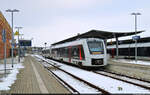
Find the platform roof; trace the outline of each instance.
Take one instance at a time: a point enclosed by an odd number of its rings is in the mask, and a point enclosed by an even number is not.
[[[97,30],[91,30],[85,33],[81,34],[80,34],[76,36],[70,38],[57,42],[51,45],[61,44],[62,43],[69,42],[75,40],[79,38],[87,38],[91,37],[95,38],[108,39],[114,38],[117,37],[121,37],[133,35],[136,33],[134,32],[112,32]],[[142,29],[142,31],[138,31],[136,32],[137,34],[145,31],[143,31]]]

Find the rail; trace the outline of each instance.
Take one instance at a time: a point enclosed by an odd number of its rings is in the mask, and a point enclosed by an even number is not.
[[[46,62],[52,66],[65,73],[78,80],[82,82],[95,89],[96,89],[104,94],[111,94],[107,91],[106,91],[103,89],[94,85],[93,84],[82,79],[64,70],[59,68],[60,67],[54,66],[56,65],[50,64],[48,61],[41,59]],[[61,80],[63,79],[58,78]],[[72,86],[71,88],[73,88]],[[76,92],[76,91],[75,90],[75,92]]]

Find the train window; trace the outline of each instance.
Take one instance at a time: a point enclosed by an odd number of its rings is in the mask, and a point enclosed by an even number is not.
[[[67,57],[67,48],[60,48],[60,56],[63,57]]]
[[[61,58],[63,55],[63,48],[61,48],[59,49],[60,55]]]
[[[55,56],[56,58],[57,54],[57,49],[52,49],[52,53],[54,57]]]
[[[61,57],[61,48],[58,49],[59,57]]]
[[[72,57],[72,58],[79,59],[79,48],[77,46],[73,46],[71,52],[72,50],[72,55],[71,53]]]
[[[60,57],[63,57],[64,52],[62,47],[61,49],[60,47],[59,51],[60,53]]]
[[[87,42],[89,49],[90,53],[93,54],[103,54],[104,52],[103,43],[100,41],[92,40],[94,41],[89,41]]]
[[[51,53],[54,54],[54,50],[53,48]]]
[[[60,57],[61,53],[60,48],[57,49],[58,53],[57,51],[57,56]]]
[[[68,57],[69,49],[68,48],[64,48],[64,57]]]

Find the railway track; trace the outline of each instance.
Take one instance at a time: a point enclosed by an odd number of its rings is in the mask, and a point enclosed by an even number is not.
[[[150,83],[150,81],[142,79],[129,76],[117,73],[105,70],[104,71],[104,72],[116,75],[123,77],[127,77],[128,78],[137,80],[145,82]]]
[[[79,94],[79,91],[76,90],[76,89],[74,89],[71,85],[68,84],[67,82],[64,81],[63,79],[62,79],[54,73],[52,72],[52,70],[49,68],[48,67],[45,67],[48,71],[52,73],[52,74],[56,79],[60,80],[58,82],[62,83],[67,86],[66,88],[70,89],[72,93],[76,93]],[[60,81],[61,81],[61,82]]]
[[[150,90],[150,82],[146,81],[144,81],[130,77],[122,76],[118,74],[113,73],[104,71],[97,71],[99,72],[95,71],[89,71],[91,72],[92,72],[96,74],[112,78],[113,79],[128,83],[129,84],[131,84],[145,89]],[[63,72],[64,72],[76,79],[81,81],[90,86],[93,88],[94,88],[101,92],[105,94],[109,94],[111,93],[101,88],[99,88],[99,87],[92,84],[74,75],[62,69],[61,69],[54,65],[54,67],[62,71]],[[78,91],[74,90],[75,93],[80,93]],[[125,77],[126,79],[120,78],[118,77]],[[64,83],[64,84],[69,85],[69,84]],[[72,88],[68,86],[68,87],[72,89]],[[128,77],[129,81],[127,80]],[[55,75],[56,76],[58,77],[59,76]],[[47,63],[49,63],[48,61]],[[48,70],[50,70],[49,68]],[[88,71],[90,70],[86,70]]]
[[[44,60],[42,60],[46,62],[55,68],[67,74],[77,80],[87,85],[92,88],[96,89],[98,91],[103,94],[111,94],[109,92],[99,87],[98,87],[91,83],[83,79],[79,78],[79,77],[72,74],[62,69],[61,69],[58,67],[52,64],[51,64],[48,62]],[[70,88],[68,89],[70,89],[74,92],[72,93],[76,93],[80,94],[80,92],[78,91],[69,84],[62,79],[54,73],[53,72],[51,69],[45,66],[45,68],[49,71],[62,82]]]
[[[91,71],[93,72],[97,74],[98,74],[109,77],[114,79],[128,83],[141,87],[146,89],[150,90],[150,82],[148,82],[146,81],[147,82],[140,80],[139,80],[135,78],[127,77],[123,76],[113,73],[114,74],[103,71],[102,72],[100,71],[101,72]]]
[[[105,76],[118,80],[128,83],[141,87],[146,89],[150,90],[150,81],[145,80],[133,77],[119,74],[112,72],[108,72],[110,71],[103,70],[103,74],[102,71],[98,72],[93,72],[104,76]],[[70,65],[73,66],[75,65]],[[74,66],[77,67],[79,66]],[[83,69],[86,70],[88,69]],[[56,59],[55,61],[57,61]],[[89,69],[88,71],[90,71]],[[123,78],[125,79],[122,79]],[[131,81],[128,81],[129,80]]]
[[[150,90],[150,81],[145,81],[147,80],[140,79],[133,77],[128,76],[119,74],[113,72],[109,72],[109,71],[104,70],[99,72],[93,72],[104,76],[105,76],[118,80],[128,83],[141,87],[146,89]],[[73,66],[75,65],[70,65]],[[76,65],[75,67],[77,67]],[[90,71],[89,69],[88,71]]]

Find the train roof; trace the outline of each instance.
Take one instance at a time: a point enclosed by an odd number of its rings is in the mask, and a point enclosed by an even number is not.
[[[80,38],[92,38],[90,37],[94,38],[109,39],[117,37],[120,37],[133,35],[136,33],[134,32],[112,32],[97,30],[91,30],[85,33],[81,34],[80,34],[76,36],[70,38],[57,42],[51,45],[63,44],[62,43],[73,41]],[[137,31],[137,34],[143,32],[145,31]]]

